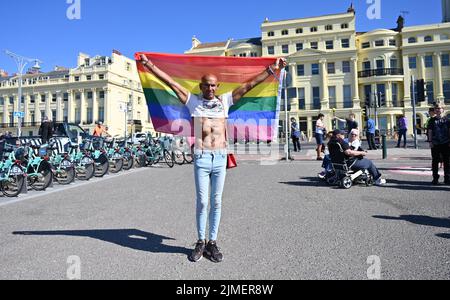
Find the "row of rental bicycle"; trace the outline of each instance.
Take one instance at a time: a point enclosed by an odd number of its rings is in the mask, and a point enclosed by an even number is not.
[[[79,143],[70,142],[64,145],[61,151],[58,139],[52,139],[48,144],[36,145],[31,142],[18,142],[14,145],[10,144],[5,141],[1,143],[0,182],[1,193],[8,197],[16,197],[21,193],[29,190],[44,191],[54,183],[65,185],[70,184],[76,180],[87,181],[95,177],[102,177],[110,173],[117,173],[135,168],[140,168],[160,164],[167,165],[170,169],[176,165],[191,164],[193,160],[190,147],[184,139],[174,139],[167,137],[156,139],[150,137],[136,144],[127,143],[123,140],[90,137]]]

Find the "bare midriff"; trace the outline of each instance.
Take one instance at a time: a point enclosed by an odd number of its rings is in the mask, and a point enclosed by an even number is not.
[[[195,148],[199,150],[222,150],[227,148],[226,134],[226,130],[227,118],[194,118],[195,144]]]

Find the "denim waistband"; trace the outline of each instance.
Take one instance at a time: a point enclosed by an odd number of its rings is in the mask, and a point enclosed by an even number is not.
[[[226,155],[228,153],[227,149],[209,150],[195,149],[194,152],[195,155],[206,155],[210,154],[215,155]]]

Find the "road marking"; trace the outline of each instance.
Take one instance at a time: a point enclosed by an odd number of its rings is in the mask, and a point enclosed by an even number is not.
[[[32,191],[33,195],[20,195],[15,199],[3,202],[0,202],[0,207],[2,207],[13,204],[49,195],[69,190],[81,187],[88,185],[94,184],[132,174],[137,174],[150,169],[151,168],[140,168],[142,169],[137,169],[130,171],[123,172],[118,174],[110,174],[102,178],[92,178],[91,180],[83,182],[81,181],[77,181],[67,186],[58,186],[56,182],[55,189],[51,190],[42,192]]]
[[[427,167],[420,167],[407,166],[403,167],[400,167],[389,170],[390,173],[407,175],[424,176],[429,177],[433,176],[433,173],[431,168]],[[443,171],[440,171],[440,175],[444,175]]]

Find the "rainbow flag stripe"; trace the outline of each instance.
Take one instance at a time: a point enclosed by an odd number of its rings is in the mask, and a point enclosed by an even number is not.
[[[141,54],[145,55],[159,68],[165,72],[180,84],[194,94],[200,94],[199,84],[203,75],[212,73],[217,76],[220,84],[218,95],[233,91],[242,84],[252,79],[264,71],[267,67],[275,62],[276,58],[246,58],[176,55],[156,53],[135,53],[138,69],[153,125],[156,131],[176,135],[193,136],[192,119],[188,110],[178,99],[176,95],[171,89],[143,67],[139,60]],[[270,141],[276,137],[278,127],[279,111],[279,82],[275,76],[271,76],[244,96],[238,103],[230,108],[228,123],[228,134],[239,139],[246,138],[251,140]]]

